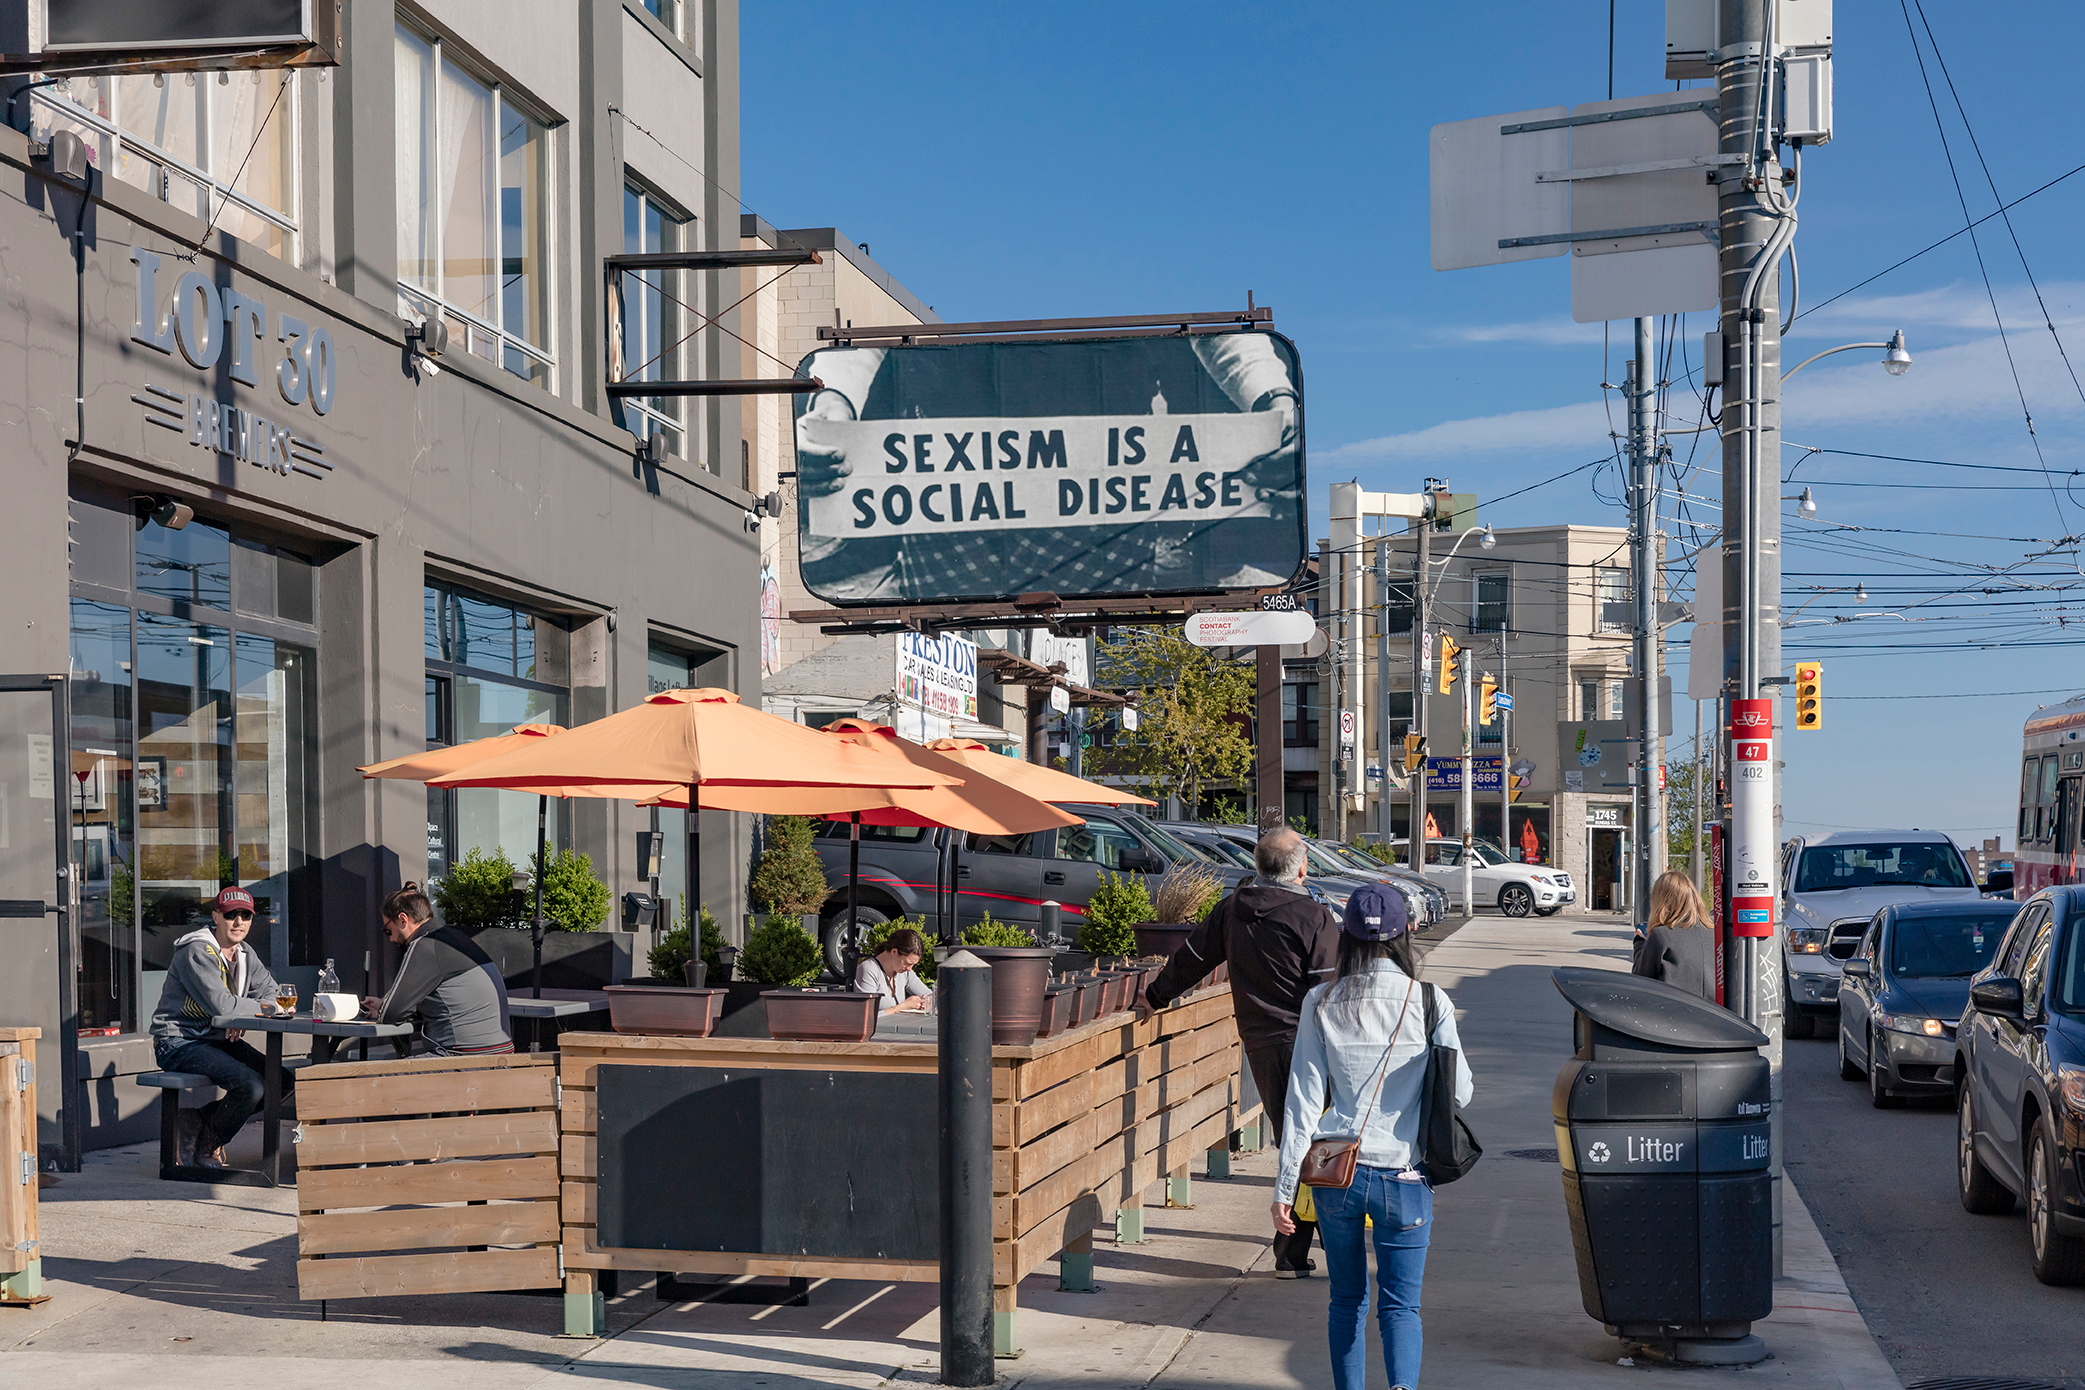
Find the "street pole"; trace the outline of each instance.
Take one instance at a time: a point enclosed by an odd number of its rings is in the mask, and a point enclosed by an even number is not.
[[[1326,688],[1331,698],[1326,702],[1333,717],[1320,723],[1320,763],[1333,791],[1324,821],[1334,838],[1342,842],[1349,840],[1346,805],[1347,777],[1346,747],[1340,739],[1340,722],[1349,705],[1344,693],[1345,664],[1339,655],[1344,649],[1348,624],[1339,599],[1343,588],[1336,575],[1341,559],[1326,538],[1319,542],[1318,596],[1330,646],[1323,669],[1327,674]]]
[[[1658,777],[1661,718],[1657,664],[1656,472],[1657,468],[1657,431],[1654,406],[1656,383],[1652,317],[1637,317],[1634,322],[1635,354],[1629,378],[1629,437],[1632,467],[1631,533],[1635,606],[1633,633],[1636,678],[1639,684],[1638,809],[1631,904],[1640,923],[1647,911],[1651,885],[1660,866],[1663,833]]]
[[[1474,653],[1466,647],[1462,652],[1461,684],[1463,701],[1460,815],[1462,837],[1461,872],[1464,916],[1476,916],[1473,898],[1473,779],[1472,756],[1473,752],[1472,697]]]
[[[1012,1354],[1012,1313],[995,1314],[993,1283],[992,1043],[990,965],[966,951],[957,951],[939,966],[936,991],[939,1032],[937,1091],[939,1127],[939,1243],[941,1384],[959,1387],[987,1387],[996,1381],[995,1343],[1003,1341]]]
[[[1704,842],[1706,819],[1706,799],[1709,793],[1707,766],[1707,752],[1703,736],[1702,702],[1695,700],[1695,739],[1693,792],[1694,834],[1690,868],[1692,878],[1698,889],[1703,886]],[[1697,621],[1706,621],[1706,616],[1697,614]]]
[[[1753,736],[1731,746],[1732,829],[1729,865],[1743,1015],[1767,1035],[1771,1072],[1774,1269],[1781,1272],[1783,1078],[1780,955],[1774,948],[1777,854],[1773,828],[1777,797],[1771,701],[1761,699],[1763,677],[1779,671],[1780,314],[1775,271],[1795,229],[1794,210],[1781,176],[1771,110],[1774,79],[1771,0],[1719,0],[1721,46],[1716,70],[1723,164],[1713,173],[1718,183],[1721,300],[1719,324],[1725,345],[1726,398],[1722,416],[1725,591],[1739,595],[1736,613],[1725,612],[1725,680],[1732,694],[1731,730]]]
[[[1501,808],[1500,849],[1506,859],[1511,861],[1513,844],[1510,826],[1511,788],[1510,751],[1511,709],[1500,711],[1500,804]],[[1498,689],[1501,694],[1509,694],[1506,678],[1507,638],[1505,626],[1502,622],[1499,641],[1500,660]]]
[[[1389,642],[1390,632],[1389,550],[1386,537],[1379,533],[1376,542],[1375,570],[1377,604],[1377,681],[1378,701],[1377,722],[1383,775],[1378,810],[1378,833],[1382,844],[1387,847],[1393,838],[1391,786],[1391,770]]]
[[[1428,692],[1430,663],[1428,659],[1431,637],[1429,628],[1427,582],[1430,559],[1430,538],[1434,522],[1430,513],[1417,519],[1413,592],[1413,730],[1421,738],[1422,758],[1420,768],[1411,775],[1408,826],[1409,868],[1416,874],[1423,874],[1424,864],[1427,776]],[[1386,796],[1388,771],[1387,762],[1384,769]]]

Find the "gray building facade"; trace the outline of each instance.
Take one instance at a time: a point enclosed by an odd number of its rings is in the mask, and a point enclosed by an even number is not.
[[[64,814],[80,889],[66,981],[48,919],[0,921],[0,1023],[39,1024],[45,1154],[137,1140],[152,1128],[134,1074],[153,1068],[147,1028],[167,955],[223,882],[248,886],[263,904],[252,942],[278,972],[335,963],[344,989],[380,988],[394,959],[376,924],[380,897],[480,849],[526,859],[534,843],[535,798],[362,779],[357,766],[538,721],[574,725],[629,706],[662,685],[721,685],[759,699],[759,536],[749,516],[736,400],[610,402],[603,385],[618,359],[630,377],[736,376],[736,273],[654,275],[611,292],[601,258],[624,250],[729,249],[739,245],[737,15],[734,0],[347,0],[340,68],[74,79],[24,96],[0,142],[0,409],[10,427],[0,528],[0,673],[67,674],[72,783],[44,767],[42,817]],[[632,841],[649,814],[622,802],[574,800],[553,812],[553,842],[582,850],[615,891],[641,887]],[[738,922],[750,833],[743,817],[704,813],[702,887],[721,921]],[[34,143],[69,130],[88,147],[89,183],[58,177]],[[415,325],[438,316],[450,335],[437,367],[418,352]],[[639,460],[636,435],[658,432],[671,451],[658,467]],[[685,862],[669,855],[668,896]]]

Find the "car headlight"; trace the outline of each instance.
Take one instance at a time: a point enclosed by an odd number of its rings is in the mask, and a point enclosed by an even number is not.
[[[1942,1020],[1917,1015],[1882,1013],[1878,1015],[1882,1028],[1894,1032],[1931,1037],[1941,1037],[1946,1035],[1946,1025]]]
[[[2058,1088],[2066,1106],[2076,1117],[2085,1118],[2085,1066],[2069,1063],[2060,1063],[2057,1068]]]
[[[1800,926],[1789,926],[1787,933],[1788,950],[1795,954],[1818,954],[1823,951],[1827,935],[1827,929],[1823,927]]]

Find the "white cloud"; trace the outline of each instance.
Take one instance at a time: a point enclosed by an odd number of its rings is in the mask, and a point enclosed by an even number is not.
[[[1328,463],[1364,463],[1432,460],[1452,456],[1506,452],[1587,451],[1587,458],[1610,450],[1608,414],[1598,401],[1571,405],[1444,422],[1413,431],[1357,441],[1314,452],[1316,460]]]
[[[1963,333],[1992,334],[1995,330],[1990,298],[1979,280],[1960,280],[1948,285],[1908,294],[1847,297],[1802,318],[1790,334],[1791,343],[1800,338],[1805,343],[1851,337],[1884,338],[1900,327],[1914,337],[1921,329],[1951,339]],[[2009,335],[2030,334],[2049,344],[2042,304],[2037,303],[2033,290],[2023,283],[1999,286],[1996,298]],[[2085,282],[2068,280],[2043,283],[2040,297],[2059,330],[2085,323]],[[2066,347],[2075,351],[2083,345],[2066,341]]]
[[[1601,342],[1602,326],[1598,324],[1581,324],[1559,316],[1539,320],[1489,325],[1452,326],[1433,329],[1433,336],[1440,341],[1470,345],[1520,344],[1538,346],[1561,346],[1580,347]]]

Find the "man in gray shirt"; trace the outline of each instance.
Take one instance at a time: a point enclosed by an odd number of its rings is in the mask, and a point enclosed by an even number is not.
[[[223,887],[212,903],[212,927],[189,932],[177,940],[150,1028],[156,1059],[161,1070],[206,1076],[224,1095],[205,1107],[179,1111],[179,1161],[213,1169],[225,1166],[221,1151],[263,1101],[265,1058],[242,1039],[241,1031],[214,1027],[212,1019],[229,1015],[258,1016],[273,1009],[277,983],[246,940],[254,920],[255,900],[244,888]],[[285,1095],[293,1082],[285,1075]]]
[[[379,1022],[394,1023],[416,1017],[432,1052],[444,1056],[512,1053],[513,1047],[506,989],[499,968],[471,937],[457,929],[434,923],[431,904],[417,883],[409,882],[386,898],[381,910],[383,927],[389,940],[406,947],[397,977],[386,995],[362,1000],[364,1014]]]

